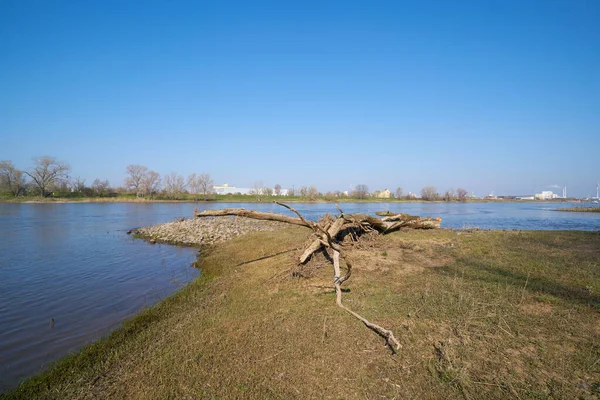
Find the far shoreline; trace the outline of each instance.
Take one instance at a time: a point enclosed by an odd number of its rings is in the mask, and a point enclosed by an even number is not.
[[[276,198],[287,203],[312,203],[316,204],[355,203],[404,203],[408,204],[417,203],[455,203],[459,204],[480,203],[545,203],[549,204],[568,203],[579,201],[574,199],[546,200],[491,199],[470,199],[466,201],[423,200],[419,199],[409,200],[405,199],[383,198],[379,199],[371,198],[365,199],[347,198],[323,199],[311,200],[297,197],[291,198],[287,198],[284,196],[278,196],[264,197],[260,199],[254,198],[246,198],[221,196],[218,198],[213,198],[204,200],[182,199],[157,199],[122,197],[100,197],[78,198],[33,198],[29,197],[9,198],[0,198],[0,203],[31,204],[66,204],[89,203],[197,203],[201,204],[218,203],[272,203]],[[581,211],[581,207],[569,207],[571,208],[556,209],[555,211]]]

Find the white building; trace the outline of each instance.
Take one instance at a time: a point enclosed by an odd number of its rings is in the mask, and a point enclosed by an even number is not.
[[[386,189],[378,191],[376,191],[375,196],[375,197],[380,198],[389,198],[391,197],[391,193],[386,187]]]
[[[559,198],[559,196],[551,191],[543,191],[540,193],[534,195],[536,196],[534,196],[536,200],[549,200]]]
[[[255,194],[256,189],[248,188],[238,188],[234,186],[231,186],[227,184],[222,184],[224,185],[213,186],[214,193],[222,195],[231,194],[235,194],[250,195]],[[280,189],[280,196],[288,196],[288,189]],[[275,195],[274,189],[271,189],[271,194]],[[261,188],[260,191],[263,192],[264,188]]]
[[[238,188],[234,186],[231,186],[225,183],[225,184],[217,186],[213,186],[214,193],[222,195],[229,194],[235,194],[237,193],[249,195],[252,189],[246,188]]]

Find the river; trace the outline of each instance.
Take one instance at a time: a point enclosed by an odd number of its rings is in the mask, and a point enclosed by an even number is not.
[[[128,229],[166,222],[182,216],[190,217],[195,209],[239,207],[290,214],[279,206],[269,203],[84,203],[55,204],[20,204],[0,203],[0,392],[16,386],[19,381],[40,371],[57,359],[111,332],[126,319],[174,292],[201,273],[191,266],[198,250],[164,245],[152,245],[126,235]],[[424,216],[442,217],[442,227],[459,228],[472,227],[495,229],[551,229],[600,230],[600,214],[561,212],[552,211],[558,207],[572,206],[567,203],[522,203],[344,203],[340,205],[346,213],[384,211],[401,212]],[[335,205],[327,203],[307,204],[302,203],[293,205],[308,218],[315,219],[327,212],[336,213]]]

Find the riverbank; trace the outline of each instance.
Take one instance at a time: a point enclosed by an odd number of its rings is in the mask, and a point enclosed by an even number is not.
[[[393,330],[404,349],[392,356],[378,336],[336,306],[331,267],[323,260],[316,260],[303,273],[290,276],[296,265],[297,253],[282,253],[303,244],[309,233],[305,228],[293,227],[274,231],[254,232],[214,246],[207,246],[197,264],[202,270],[201,277],[173,296],[138,315],[108,337],[57,363],[52,369],[23,383],[17,390],[5,394],[2,398],[141,398],[421,398],[597,398],[600,390],[600,235],[591,232],[557,231],[453,231],[447,230],[396,232],[353,248],[349,253],[355,266],[344,297],[345,303],[371,320]]]

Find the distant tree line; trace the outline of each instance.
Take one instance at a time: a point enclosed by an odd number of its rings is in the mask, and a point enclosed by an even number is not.
[[[463,202],[467,201],[468,197],[468,193],[464,188],[459,188],[456,192],[452,189],[448,189],[441,197],[434,186],[426,186],[421,189],[421,199],[428,201],[437,201],[442,200],[447,202],[458,201]]]
[[[125,168],[124,187],[112,187],[107,179],[96,178],[89,186],[80,176],[70,176],[71,168],[69,164],[50,156],[33,157],[32,168],[25,170],[17,169],[10,160],[0,161],[0,192],[14,197],[24,196],[57,197],[112,197],[122,195],[134,196],[138,198],[178,199],[191,198],[195,200],[208,200],[215,196],[214,183],[209,173],[191,174],[186,178],[174,171],[162,176],[144,165],[132,164]],[[261,180],[255,182],[250,194],[260,201],[263,197],[278,196],[285,192],[288,196],[310,201],[321,199],[333,201],[337,198],[346,197],[360,200],[375,197],[392,198],[406,200],[417,199],[416,195],[409,193],[405,195],[403,189],[399,187],[392,192],[387,190],[371,193],[367,184],[357,184],[350,192],[333,191],[322,193],[313,185],[297,188],[293,187],[284,192],[281,185],[277,183],[273,188],[265,187]],[[434,186],[426,186],[421,189],[420,198],[426,201],[467,201],[469,192],[461,188],[455,191],[450,188],[441,196]]]

